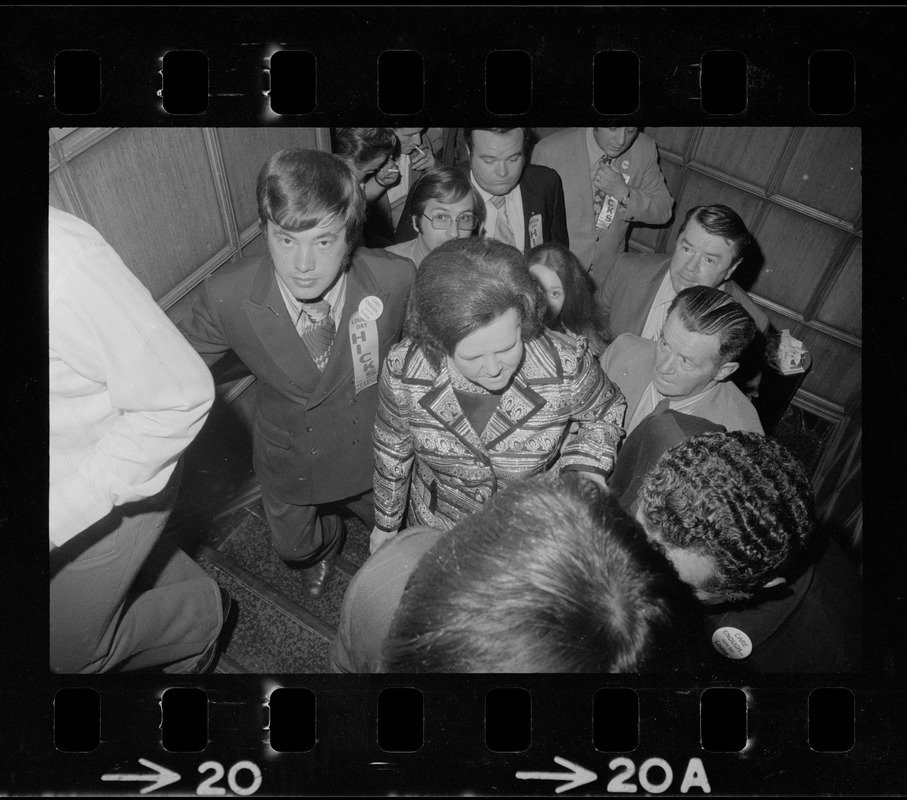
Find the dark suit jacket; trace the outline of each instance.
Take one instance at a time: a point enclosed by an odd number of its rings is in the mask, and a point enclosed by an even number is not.
[[[311,505],[344,499],[371,490],[374,459],[371,436],[378,397],[377,384],[355,393],[353,357],[349,332],[349,318],[364,297],[378,296],[385,305],[377,322],[380,364],[400,337],[408,294],[415,276],[413,262],[379,251],[356,249],[348,275],[345,306],[325,372],[318,371],[289,316],[268,254],[225,265],[205,281],[191,316],[180,323],[179,328],[210,367],[231,349],[257,378],[253,433],[253,464],[263,487],[283,501],[299,505]]]
[[[557,173],[549,168],[531,164],[526,164],[517,187],[521,194],[523,206],[523,221],[524,239],[527,251],[531,246],[529,235],[529,222],[533,215],[540,214],[542,222],[542,242],[557,242],[569,248],[564,195],[561,180]],[[416,233],[411,223],[413,186],[407,199],[397,226],[395,242],[399,243],[415,238]],[[460,168],[465,176],[469,178],[469,166],[465,165]]]
[[[596,294],[606,328],[612,340],[625,333],[641,335],[648,313],[662,281],[669,268],[671,256],[667,254],[637,254],[625,253],[619,255],[613,268]],[[721,289],[729,294],[746,309],[755,321],[757,329],[764,335],[768,329],[768,319],[744,290],[733,280],[729,280]]]

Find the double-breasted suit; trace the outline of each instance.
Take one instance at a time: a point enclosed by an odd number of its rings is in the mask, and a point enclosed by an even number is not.
[[[543,167],[527,164],[514,191],[520,191],[523,208],[523,219],[520,224],[525,250],[544,242],[555,242],[568,247],[570,243],[564,197],[564,191],[556,171]],[[400,243],[415,238],[416,232],[412,223],[412,187],[396,229],[396,242]],[[541,220],[541,240],[533,242],[530,232],[531,221],[535,216]],[[470,177],[469,165],[464,165],[460,168],[466,178]]]
[[[380,382],[380,402],[375,424],[375,509],[377,526],[389,531],[401,527],[408,504],[408,524],[446,529],[476,510],[508,482],[539,475],[551,467],[560,453],[559,470],[585,470],[607,477],[613,468],[625,410],[624,398],[594,361],[583,338],[547,331],[539,339],[526,343],[523,361],[484,430],[477,434],[466,417],[455,392],[466,379],[451,374],[445,361],[435,370],[421,350],[408,339],[391,349]],[[561,448],[572,422],[578,423],[578,432]]]
[[[231,349],[257,378],[253,432],[253,463],[265,493],[294,506],[308,506],[337,501],[370,491],[373,467],[371,432],[378,399],[377,384],[356,392],[354,360],[359,357],[351,343],[350,320],[364,298],[377,297],[384,308],[376,322],[378,345],[377,370],[401,334],[407,298],[416,272],[411,261],[376,250],[356,249],[346,276],[346,301],[325,370],[320,373],[289,316],[270,257],[266,255],[225,265],[205,282],[191,316],[180,324],[181,331],[210,367]]]
[[[587,139],[587,127],[578,127],[559,131],[540,140],[533,148],[532,163],[553,168],[561,178],[565,200],[570,247],[585,269],[592,267],[592,276],[597,287],[601,285],[624,246],[629,225],[634,222],[660,224],[668,222],[672,215],[673,201],[658,164],[658,155],[655,141],[641,132],[629,149],[614,160],[623,175],[628,175],[630,192],[626,205],[619,207],[609,227],[598,230],[593,207],[594,192]]]

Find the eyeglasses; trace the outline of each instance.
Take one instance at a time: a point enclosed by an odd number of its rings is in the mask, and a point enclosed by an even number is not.
[[[458,216],[455,220],[447,213],[439,212],[430,217],[423,213],[422,216],[430,220],[432,228],[439,230],[449,230],[452,223],[455,222],[458,229],[464,231],[470,231],[475,229],[478,225],[478,220],[477,216],[471,213],[464,213]]]

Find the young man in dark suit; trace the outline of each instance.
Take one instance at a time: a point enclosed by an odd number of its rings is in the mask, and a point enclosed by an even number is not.
[[[512,245],[524,253],[542,242],[556,242],[569,247],[564,195],[561,179],[553,169],[527,163],[526,155],[529,128],[465,128],[464,132],[469,158],[469,178],[485,203],[486,219],[483,231],[485,235]],[[400,218],[408,223],[398,225],[396,237],[398,243],[414,238],[415,233],[408,222],[411,218],[410,207],[412,192]]]
[[[304,587],[312,597],[320,596],[333,570],[333,561],[343,542],[342,520],[324,505],[342,503],[372,528],[374,521],[371,490],[373,467],[371,433],[377,401],[377,379],[387,351],[399,338],[405,315],[405,305],[415,272],[412,262],[377,250],[356,249],[365,215],[365,200],[354,174],[339,158],[323,152],[295,148],[276,153],[265,163],[258,177],[257,192],[259,215],[269,253],[223,266],[205,282],[191,315],[179,328],[210,367],[231,349],[257,379],[253,431],[253,457],[275,550],[285,562],[301,569]]]

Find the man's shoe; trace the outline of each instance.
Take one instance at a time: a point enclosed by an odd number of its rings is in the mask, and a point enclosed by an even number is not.
[[[304,593],[313,598],[317,598],[321,596],[334,571],[334,564],[335,556],[331,555],[311,567],[301,570],[301,582]]]

